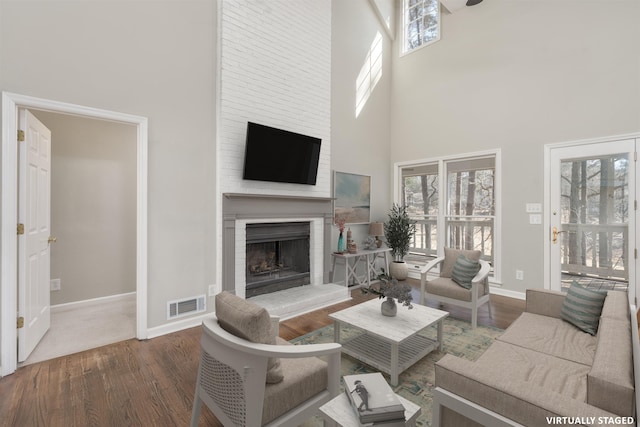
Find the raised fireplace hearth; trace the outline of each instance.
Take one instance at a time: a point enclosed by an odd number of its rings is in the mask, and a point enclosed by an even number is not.
[[[246,298],[255,296],[310,284],[310,222],[282,222],[280,223],[250,223],[246,225]]]

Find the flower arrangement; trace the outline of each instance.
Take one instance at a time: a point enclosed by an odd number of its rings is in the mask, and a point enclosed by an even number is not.
[[[334,222],[336,226],[338,226],[340,233],[343,233],[345,228],[346,220],[345,218],[336,216]]]
[[[370,287],[361,288],[363,293],[370,293],[378,296],[380,299],[385,298],[392,298],[396,299],[398,303],[402,303],[402,305],[412,309],[413,307],[411,303],[413,299],[411,292],[411,286],[405,283],[400,284],[395,278],[392,279],[382,268],[382,272],[377,277],[379,284],[377,288],[372,286]]]

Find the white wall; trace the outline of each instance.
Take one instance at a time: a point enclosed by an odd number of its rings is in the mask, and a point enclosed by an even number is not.
[[[219,165],[220,187],[222,193],[243,193],[330,197],[330,167],[331,145],[330,123],[331,69],[331,0],[271,0],[267,2],[251,0],[222,1],[221,16],[221,81],[220,90]],[[315,186],[242,180],[246,131],[248,121],[308,135],[322,139],[317,181]]]
[[[136,291],[136,147],[136,126],[39,111],[32,112],[52,131],[51,231],[58,241],[51,248],[51,278],[61,279],[61,290],[51,292],[51,305],[73,302]]]
[[[371,176],[371,221],[385,221],[391,204],[390,191],[390,176],[389,141],[392,44],[368,0],[350,1],[334,0],[332,6],[332,120],[331,124],[332,140],[331,168],[338,171]],[[360,113],[356,117],[356,80],[362,69],[373,42],[377,35],[382,36],[382,75]],[[355,242],[360,246],[368,234],[368,225],[351,226]],[[391,0],[377,0],[383,12],[393,10]],[[334,226],[334,249],[337,245],[338,231]]]
[[[0,90],[149,117],[148,278],[148,326],[152,328],[166,323],[166,301],[206,293],[208,285],[215,282],[215,221],[216,215],[215,178],[215,108],[214,95],[217,21],[215,2],[208,0],[115,2],[106,0],[75,2],[57,1],[0,1]]]
[[[543,287],[543,246],[546,234],[541,225],[529,225],[525,203],[543,203],[543,145],[551,143],[640,131],[640,27],[637,23],[640,12],[640,2],[629,0],[614,1],[490,0],[442,17],[442,40],[394,61],[391,112],[391,161],[397,162],[498,148],[502,149],[503,192],[502,229],[502,275],[505,289],[521,292],[527,288]],[[524,281],[515,281],[515,269],[524,270]]]

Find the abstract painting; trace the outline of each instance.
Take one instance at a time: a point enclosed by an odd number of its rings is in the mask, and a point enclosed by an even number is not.
[[[371,176],[346,173],[336,171],[334,175],[334,219],[344,219],[345,223],[353,224],[370,223]]]

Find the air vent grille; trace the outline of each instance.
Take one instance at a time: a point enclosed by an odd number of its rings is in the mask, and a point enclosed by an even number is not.
[[[180,300],[170,301],[167,304],[167,318],[168,320],[192,314],[206,311],[206,299],[204,294],[199,296],[193,297]]]

